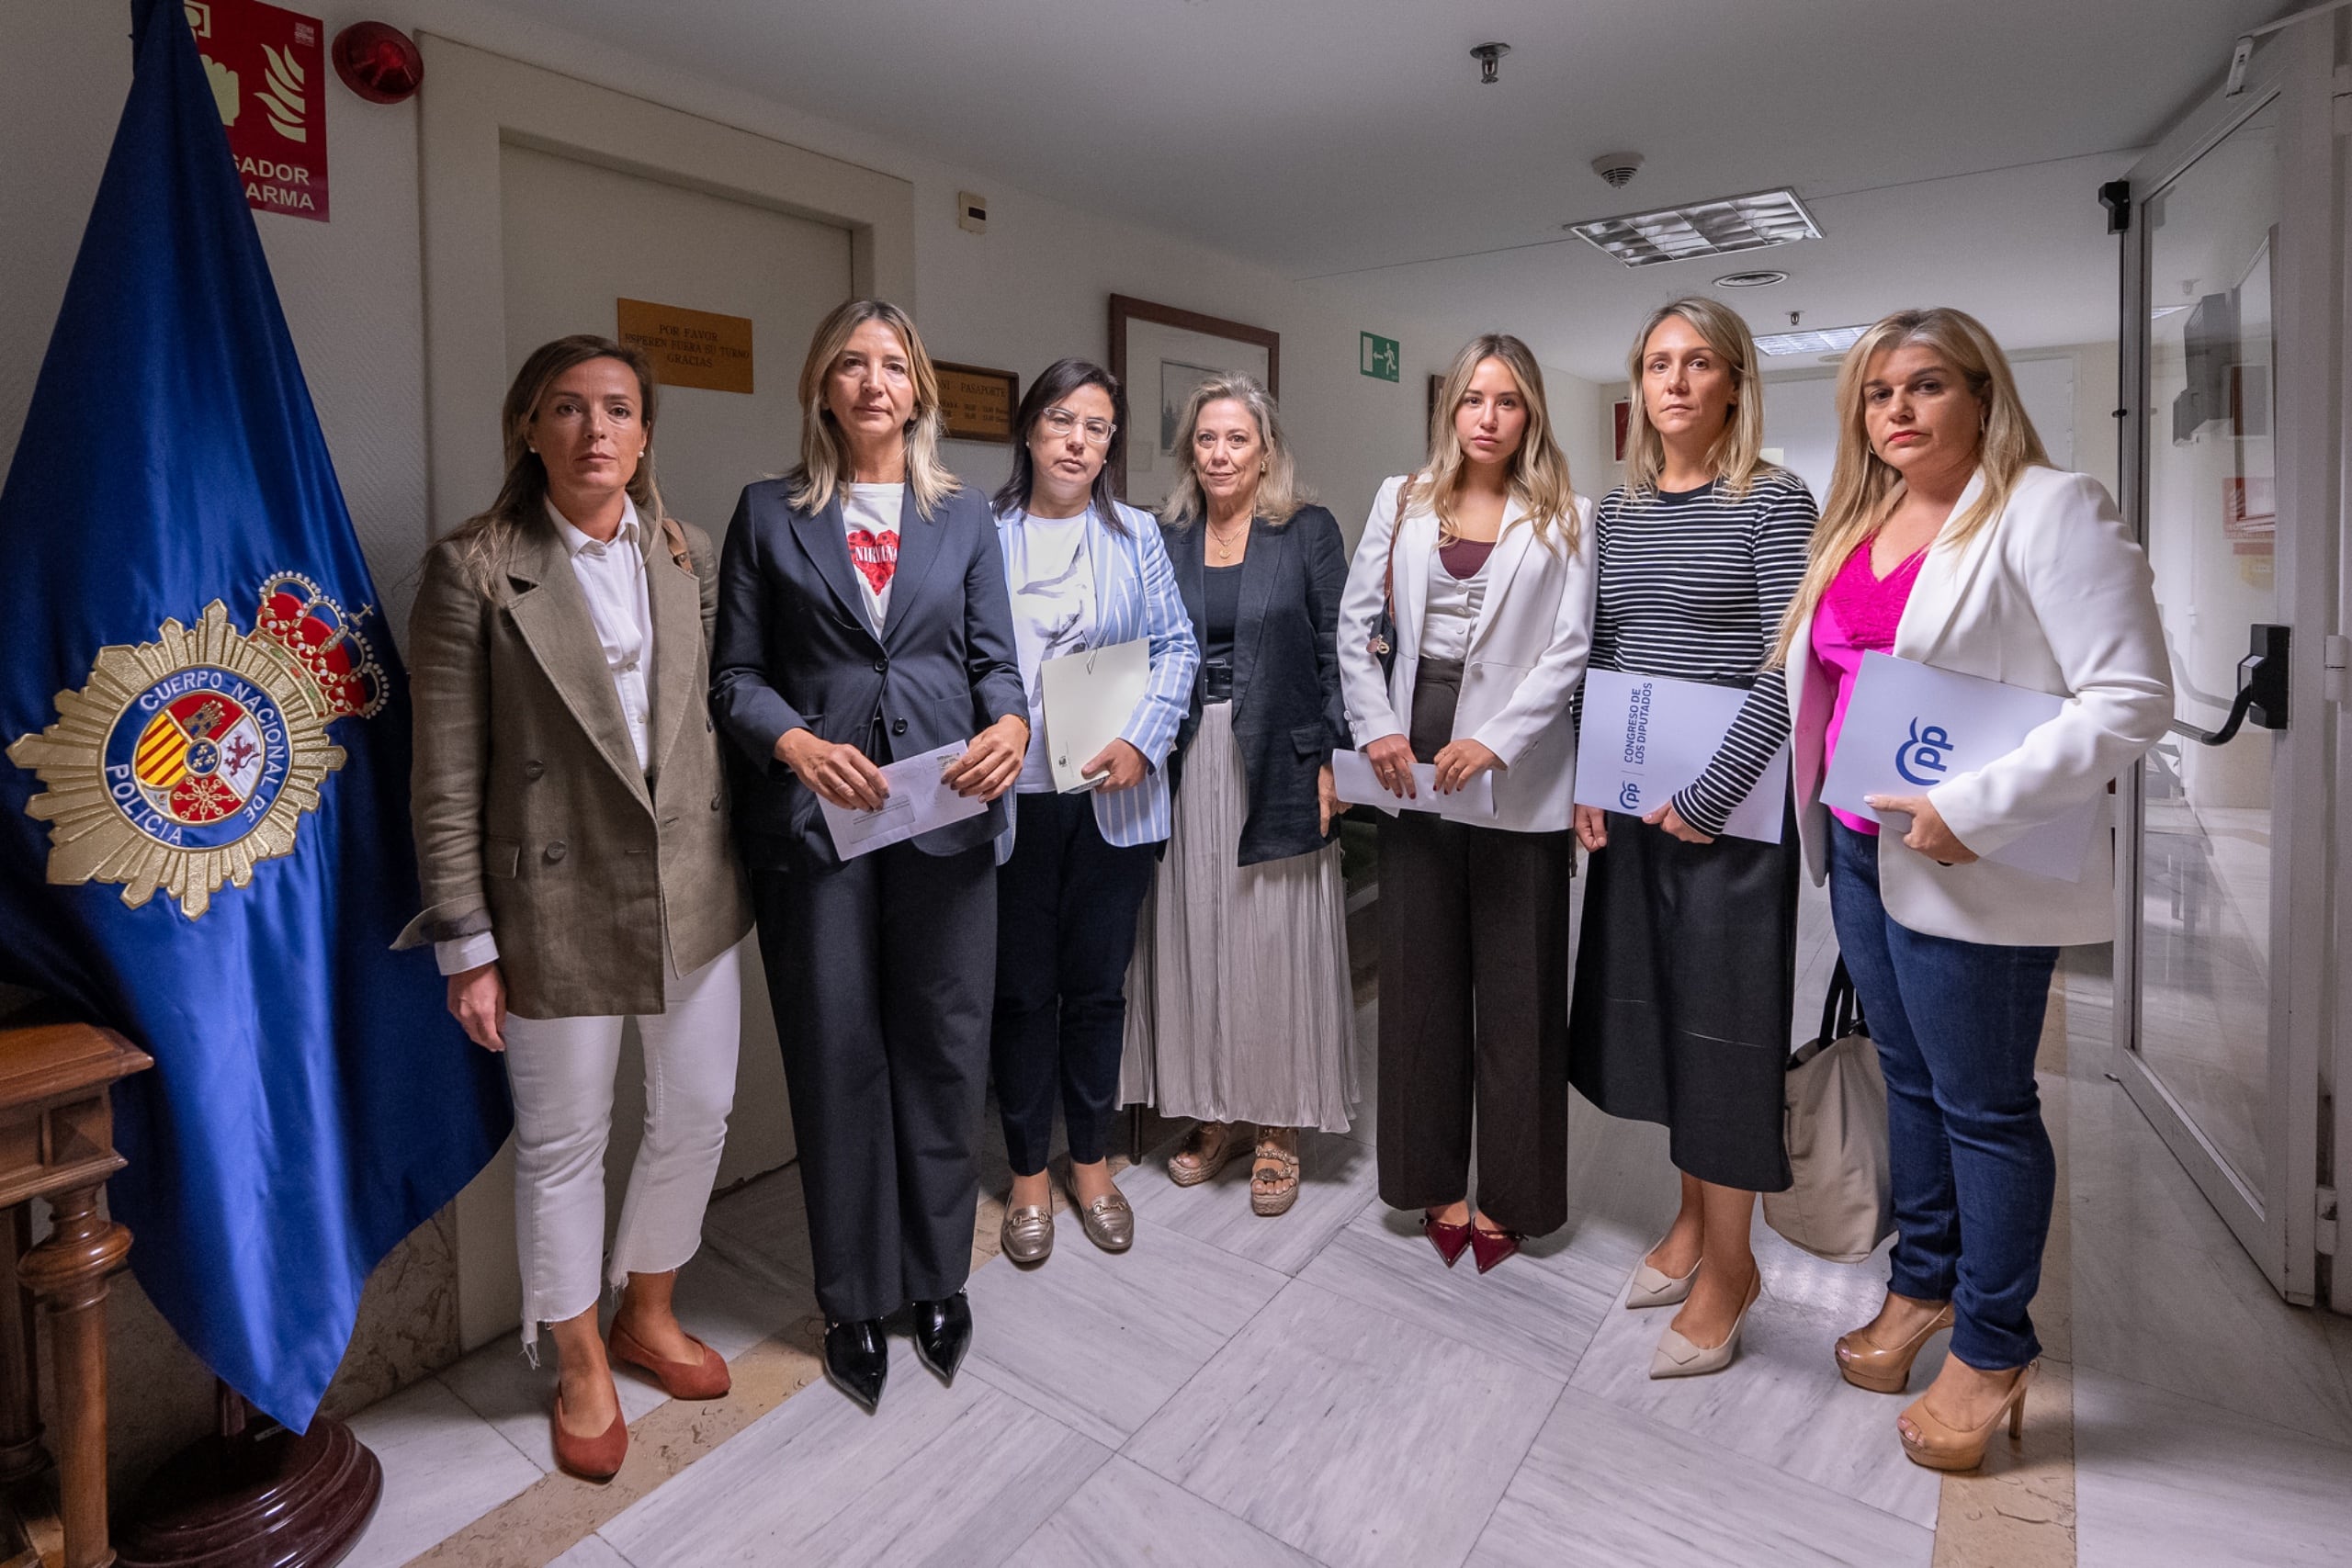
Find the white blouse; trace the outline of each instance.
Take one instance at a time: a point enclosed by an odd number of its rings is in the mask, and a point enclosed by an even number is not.
[[[1464,660],[1481,612],[1488,583],[1490,555],[1469,579],[1456,579],[1436,551],[1430,555],[1430,576],[1418,654],[1423,659]]]

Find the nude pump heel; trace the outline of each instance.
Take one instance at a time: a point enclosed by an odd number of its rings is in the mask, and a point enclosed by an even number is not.
[[[1897,1427],[1905,1453],[1914,1463],[1940,1472],[1962,1472],[1979,1469],[1996,1429],[2006,1416],[2011,1440],[2021,1440],[2025,1397],[2039,1367],[2039,1359],[2022,1368],[2002,1404],[1985,1423],[1971,1430],[1951,1427],[1927,1409],[1925,1396],[1909,1406],[1904,1414],[1919,1434],[1916,1438]]]
[[[1948,1302],[1923,1327],[1901,1344],[1891,1348],[1876,1345],[1863,1337],[1867,1329],[1857,1329],[1840,1337],[1835,1344],[1835,1356],[1842,1377],[1852,1385],[1872,1392],[1889,1393],[1904,1391],[1917,1358],[1931,1337],[1954,1325],[1954,1310]]]

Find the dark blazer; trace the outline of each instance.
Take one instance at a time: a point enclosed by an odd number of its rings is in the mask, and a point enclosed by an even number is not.
[[[1329,840],[1318,829],[1317,773],[1335,749],[1351,745],[1341,700],[1336,641],[1339,607],[1350,562],[1335,517],[1321,506],[1306,506],[1283,525],[1254,518],[1244,558],[1234,652],[1233,722],[1248,784],[1249,809],[1239,841],[1238,863],[1246,865],[1312,852]],[[1163,537],[1197,641],[1205,649],[1205,527],[1198,524],[1183,529],[1163,528]],[[1203,704],[1201,682],[1197,678],[1171,774],[1181,787],[1182,755],[1196,733]]]
[[[718,561],[702,529],[655,530],[640,517],[652,643],[650,766],[640,769],[590,612],[560,536],[543,517],[519,528],[483,584],[466,566],[462,542],[444,539],[428,551],[406,646],[414,708],[412,811],[425,908],[395,943],[404,947],[492,931],[513,1012],[526,1018],[660,1014],[665,1008],[665,955],[683,976],[703,966],[742,937],[752,919],[747,889],[729,840],[721,751],[705,700]]]
[[[984,496],[968,486],[947,497],[926,520],[907,489],[899,520],[899,551],[884,631],[877,637],[866,615],[847,548],[839,495],[813,515],[790,507],[786,479],[747,486],[729,525],[721,557],[711,689],[712,709],[745,761],[734,818],[745,856],[752,866],[815,873],[841,865],[817,798],[773,752],[781,735],[803,727],[827,741],[856,745],[877,761],[912,756],[966,738],[1005,716],[1027,714],[997,529]],[[928,854],[949,855],[989,842],[1007,825],[1001,797],[985,812],[911,840]]]

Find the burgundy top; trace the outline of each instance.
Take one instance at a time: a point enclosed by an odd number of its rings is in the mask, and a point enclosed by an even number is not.
[[[1494,547],[1494,541],[1477,541],[1466,539],[1457,539],[1440,547],[1440,558],[1447,572],[1458,581],[1465,581],[1476,576],[1484,566]]]
[[[1836,695],[1825,737],[1824,768],[1833,757],[1864,652],[1892,650],[1899,624],[1927,553],[1925,547],[1908,557],[1883,579],[1877,577],[1871,563],[1871,542],[1866,538],[1855,550],[1826,590],[1813,619],[1811,656],[1836,677]],[[1856,831],[1875,836],[1878,823],[1831,806],[1834,817]]]

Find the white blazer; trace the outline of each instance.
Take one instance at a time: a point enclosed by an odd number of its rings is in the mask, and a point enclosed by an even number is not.
[[[1572,826],[1576,739],[1567,708],[1588,664],[1595,605],[1596,545],[1590,501],[1574,495],[1577,547],[1568,550],[1557,525],[1543,543],[1515,497],[1509,502],[1487,568],[1487,589],[1468,648],[1453,737],[1479,740],[1502,760],[1493,785],[1499,829],[1527,832],[1565,830]],[[1392,478],[1379,490],[1352,561],[1340,607],[1338,637],[1343,703],[1358,748],[1386,735],[1409,735],[1423,610],[1440,529],[1433,511],[1420,510],[1406,520],[1393,556],[1396,654],[1386,683],[1368,643],[1382,608],[1400,478]]]
[[[1893,651],[1898,657],[2066,697],[2064,708],[2006,757],[1938,784],[1928,794],[1957,839],[1981,857],[2085,801],[2098,802],[2102,819],[2079,881],[2066,882],[1989,861],[1943,867],[1886,831],[1879,836],[1880,892],[1888,913],[1904,927],[1927,934],[1997,945],[2059,945],[2111,941],[2115,919],[2109,784],[2165,735],[2174,709],[2169,666],[2148,562],[2102,485],[2091,477],[2035,466],[2021,475],[2003,513],[1959,547],[1939,541],[1929,549],[1900,620]],[[1792,773],[1805,863],[1815,883],[1825,880],[1830,818],[1818,795],[1826,769],[1825,737],[1836,694],[1834,675],[1813,657],[1809,618],[1791,644]],[[1981,471],[1962,492],[1954,514],[1970,507],[1983,488]]]

